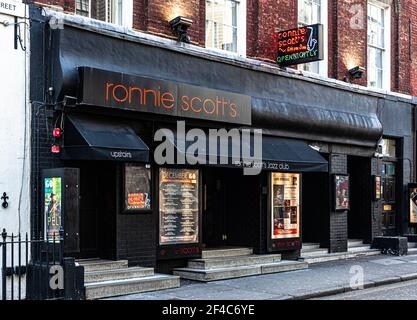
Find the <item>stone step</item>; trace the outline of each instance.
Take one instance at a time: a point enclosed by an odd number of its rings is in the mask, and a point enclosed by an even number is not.
[[[371,250],[377,250],[375,249],[371,249],[370,245],[361,245],[363,246],[348,247],[348,252],[359,252]]]
[[[417,253],[417,248],[412,248],[408,249],[408,255],[416,255]]]
[[[160,290],[180,287],[180,278],[176,276],[157,274],[153,275],[154,276],[136,278],[95,282],[85,284],[86,294],[86,299],[97,299],[116,296]]]
[[[238,247],[234,248],[233,247],[229,248],[225,248],[215,249],[217,248],[209,249],[204,249],[202,252],[202,257],[203,259],[208,258],[214,258],[229,257],[244,256],[253,254],[253,250],[252,248]]]
[[[408,246],[409,250],[411,248],[417,248],[417,243],[415,242],[408,242]]]
[[[197,269],[211,269],[232,267],[236,267],[250,265],[250,266],[262,264],[272,263],[281,261],[281,254],[269,254],[267,255],[252,255],[238,256],[217,258],[197,259],[193,259],[188,261],[188,268]]]
[[[319,249],[313,249],[301,252],[301,257],[311,257],[324,255],[328,253],[328,249],[326,248],[321,248]]]
[[[85,283],[94,282],[114,280],[123,279],[136,278],[152,276],[154,275],[154,268],[134,267],[129,268],[116,269],[106,270],[102,270],[87,272],[85,272]]]
[[[291,271],[306,269],[308,268],[308,263],[304,261],[280,261],[280,262],[263,265],[262,264],[261,271],[262,274],[277,273]]]
[[[303,261],[310,263],[308,264],[313,264],[333,261],[349,259],[366,256],[370,256],[379,255],[381,254],[380,250],[376,249],[369,249],[369,250],[357,252],[353,252],[333,253],[329,253],[325,255],[319,256],[308,257],[303,259]]]
[[[348,247],[364,246],[362,245],[364,245],[363,240],[359,239],[348,239]]]
[[[119,260],[115,261],[109,260],[96,259],[92,259],[90,260],[78,260],[76,261],[79,265],[84,266],[84,271],[86,272],[90,272],[104,270],[122,269],[128,267],[128,261],[126,260]]]
[[[318,249],[320,248],[320,244],[318,243],[302,243],[302,249],[301,251],[305,250],[305,251],[313,249]]]
[[[306,262],[294,261],[282,261],[278,262],[251,266],[243,266],[223,268],[213,269],[202,269],[178,268],[173,270],[174,274],[184,279],[206,282],[229,279],[271,273],[283,272],[308,268],[308,264]]]

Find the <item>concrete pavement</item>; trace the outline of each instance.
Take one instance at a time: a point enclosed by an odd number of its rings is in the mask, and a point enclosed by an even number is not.
[[[315,300],[417,300],[417,280],[413,280],[398,283],[360,290],[353,291],[332,296],[328,296],[314,299]]]
[[[203,283],[187,281],[182,281],[181,288],[110,298],[114,300],[233,300],[306,299],[333,295],[351,291],[362,283],[365,289],[367,288],[410,280],[417,279],[417,255],[411,255],[400,257],[379,255],[368,257],[311,265],[309,269],[282,273],[254,276],[236,279],[217,281],[209,283]]]

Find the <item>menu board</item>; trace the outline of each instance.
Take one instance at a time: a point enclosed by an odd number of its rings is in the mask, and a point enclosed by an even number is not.
[[[334,206],[336,211],[340,211],[349,210],[350,201],[349,200],[349,176],[347,175],[334,175],[335,193]]]
[[[410,206],[410,223],[412,224],[416,224],[417,222],[417,187],[415,186],[410,186],[409,188]]]
[[[124,211],[127,212],[141,210],[147,210],[151,209],[151,200],[150,196],[151,186],[151,172],[150,168],[145,167],[132,164],[125,164],[124,177]]]
[[[272,222],[271,224],[272,230],[271,234],[273,239],[295,238],[300,236],[299,218],[300,212],[300,174],[286,173],[272,173]]]
[[[46,236],[49,241],[60,240],[59,232],[62,227],[62,181],[60,177],[52,177],[50,178],[44,178],[44,206],[46,221]]]
[[[173,244],[194,243],[198,242],[199,194],[199,179],[198,170],[182,169],[160,168],[159,173],[159,204],[160,226],[160,237],[159,241],[161,245]]]

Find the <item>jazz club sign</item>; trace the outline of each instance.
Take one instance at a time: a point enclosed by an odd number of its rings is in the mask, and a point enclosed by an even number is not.
[[[184,83],[155,79],[129,74],[113,72],[87,67],[79,67],[81,82],[80,94],[78,102],[82,105],[96,106],[126,110],[189,118],[208,120],[247,125],[251,125],[251,96],[220,90],[190,85]]]
[[[319,24],[312,25],[278,32],[275,35],[277,46],[277,63],[281,66],[288,66],[323,60],[323,25]]]

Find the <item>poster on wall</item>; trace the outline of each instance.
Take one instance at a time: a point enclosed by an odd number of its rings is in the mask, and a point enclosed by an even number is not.
[[[409,218],[410,224],[417,224],[417,184],[409,184],[409,209]]]
[[[300,236],[300,226],[299,222],[300,216],[300,174],[286,173],[272,173],[272,212],[271,235],[272,239],[296,238]]]
[[[124,175],[124,212],[131,212],[142,211],[151,209],[151,170],[149,166],[140,166],[133,164],[125,164]]]
[[[182,169],[160,168],[159,173],[159,214],[160,222],[159,241],[160,245],[195,243],[199,241],[198,237],[199,215],[199,174],[198,170]]]
[[[381,176],[373,176],[374,194],[374,200],[380,200],[382,196],[381,180]]]
[[[46,220],[46,236],[49,241],[59,240],[59,233],[62,227],[62,181],[60,177],[52,177],[50,178],[44,178],[44,209]]]
[[[349,210],[350,201],[349,196],[349,176],[347,175],[334,175],[334,193],[335,197],[334,202],[334,207],[335,211],[342,211]]]

